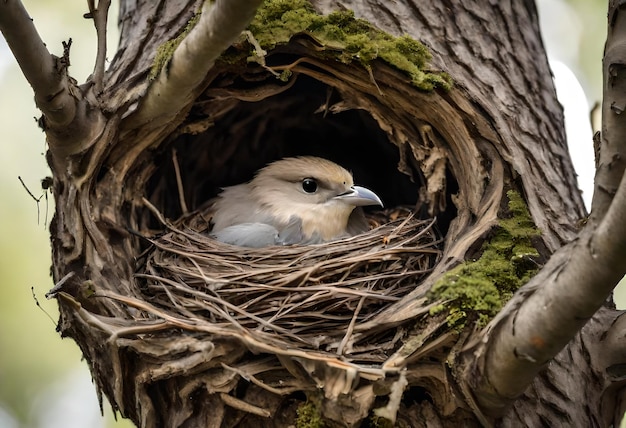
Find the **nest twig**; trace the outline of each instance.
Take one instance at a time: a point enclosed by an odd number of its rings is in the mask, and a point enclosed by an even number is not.
[[[272,346],[331,353],[353,362],[383,362],[400,337],[392,331],[362,330],[358,327],[367,321],[369,325],[386,306],[398,301],[420,283],[436,263],[440,254],[433,220],[422,220],[410,215],[387,223],[359,236],[319,245],[272,247],[256,249],[233,246],[213,240],[202,231],[180,224],[169,232],[153,240],[154,249],[148,254],[144,269],[136,275],[144,280],[143,291],[150,302],[179,318],[198,319],[212,323],[216,328],[232,330],[233,335],[255,335]]]

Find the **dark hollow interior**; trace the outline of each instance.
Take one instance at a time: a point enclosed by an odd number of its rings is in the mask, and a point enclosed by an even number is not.
[[[367,111],[352,109],[334,113],[326,108],[342,101],[339,92],[311,77],[300,75],[294,85],[284,92],[253,102],[239,101],[206,130],[197,134],[182,134],[163,145],[155,160],[157,168],[148,184],[148,196],[168,219],[177,219],[183,214],[180,205],[172,154],[175,149],[187,205],[190,211],[200,208],[224,187],[245,182],[253,178],[255,172],[270,162],[286,157],[308,155],[324,157],[341,165],[353,173],[355,184],[369,188],[379,195],[387,208],[403,205],[415,208],[421,217],[427,218],[426,209],[419,204],[419,188],[424,185],[423,176],[413,161],[412,178],[398,170],[399,149]],[[445,212],[437,213],[439,230],[444,233],[457,212],[449,196],[459,190],[449,170],[447,176],[447,202]],[[202,109],[216,108],[211,101],[198,99],[184,124],[202,120],[206,115]]]

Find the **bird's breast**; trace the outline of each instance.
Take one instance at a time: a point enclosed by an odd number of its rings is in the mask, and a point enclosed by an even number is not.
[[[349,217],[354,207],[343,204],[334,203],[309,205],[304,204],[295,209],[274,211],[274,215],[286,224],[287,224],[294,215],[301,220],[302,234],[305,240],[315,237],[322,241],[330,241],[341,237],[347,235],[347,226]]]

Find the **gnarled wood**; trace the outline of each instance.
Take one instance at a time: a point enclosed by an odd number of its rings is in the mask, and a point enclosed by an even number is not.
[[[51,227],[55,280],[64,279],[53,292],[61,307],[60,332],[76,341],[90,365],[95,384],[121,414],[141,426],[293,426],[307,400],[328,426],[368,426],[377,415],[408,426],[474,426],[605,425],[616,423],[624,406],[618,351],[603,355],[602,345],[618,341],[621,319],[608,302],[544,369],[535,361],[519,376],[489,376],[492,356],[512,353],[496,333],[514,327],[525,300],[545,292],[576,245],[586,242],[592,230],[575,242],[585,213],[565,144],[562,111],[556,99],[539,32],[535,7],[530,1],[514,0],[483,6],[457,0],[445,2],[318,0],[312,6],[324,14],[346,8],[390,35],[407,35],[426,44],[432,56],[428,71],[448,73],[454,87],[417,88],[407,74],[382,59],[361,62],[307,31],[297,31],[286,43],[252,54],[255,34],[240,37],[211,70],[194,75],[172,106],[153,104],[160,84],[168,86],[168,70],[161,71],[160,83],[151,84],[148,78],[158,47],[181,34],[202,1],[121,1],[120,13],[121,42],[116,54],[96,93],[87,85],[81,95],[101,108],[81,149],[52,159],[57,213]],[[226,257],[227,248],[210,249],[217,262],[193,257],[208,250],[203,204],[223,186],[243,181],[269,160],[299,154],[324,155],[352,169],[361,183],[376,190],[388,205],[410,205],[420,217],[434,217],[442,239],[437,253],[410,286],[367,315],[357,313],[367,304],[344,301],[349,315],[345,334],[331,335],[320,320],[319,340],[298,340],[298,333],[273,324],[278,312],[251,309],[255,299],[223,299],[212,287],[243,289],[244,279],[210,266],[222,260],[240,268],[245,281],[253,277],[248,255],[237,252]],[[522,288],[485,332],[477,321],[488,311],[471,307],[463,325],[451,325],[444,312],[431,311],[439,302],[431,290],[445,274],[461,263],[478,259],[511,214],[509,191],[522,195],[541,234],[527,238],[540,256],[523,256],[522,263],[541,264],[553,257],[529,287]],[[406,254],[418,250],[383,227],[371,232],[368,252],[384,255],[387,282],[394,291],[405,268]],[[292,259],[298,286],[325,286],[322,263],[302,274]],[[308,256],[307,248],[260,255],[264,259]],[[260,287],[284,285],[265,279],[254,284]],[[349,284],[351,268],[336,268]],[[152,120],[163,106],[168,120]],[[564,344],[555,340],[550,356]],[[335,14],[335,19],[350,20],[349,15]],[[501,289],[499,299],[515,290]],[[571,330],[558,340],[568,341]],[[506,385],[513,377],[520,385]],[[535,378],[521,398],[517,396]]]

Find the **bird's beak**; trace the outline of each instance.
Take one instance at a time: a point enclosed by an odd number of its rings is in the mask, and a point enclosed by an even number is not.
[[[361,206],[378,205],[383,207],[383,204],[379,197],[372,191],[366,188],[358,186],[353,186],[346,192],[341,194],[334,197],[333,199],[338,199],[355,206]]]

